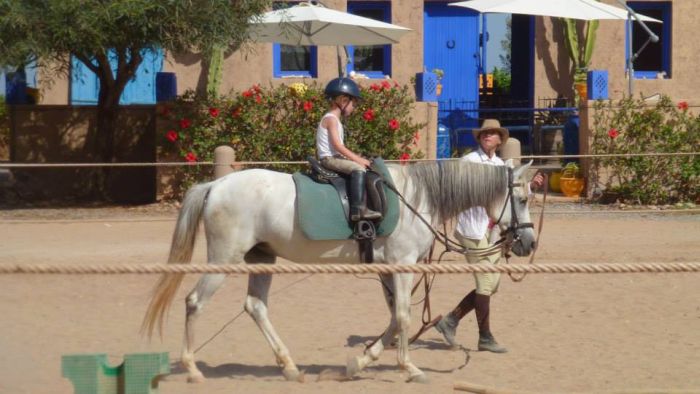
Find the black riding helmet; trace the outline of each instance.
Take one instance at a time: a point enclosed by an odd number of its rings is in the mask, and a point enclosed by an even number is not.
[[[332,99],[342,95],[346,95],[357,99],[361,99],[361,94],[360,90],[358,86],[352,79],[344,77],[339,77],[341,78],[336,78],[330,81],[327,85],[324,92],[327,98]]]

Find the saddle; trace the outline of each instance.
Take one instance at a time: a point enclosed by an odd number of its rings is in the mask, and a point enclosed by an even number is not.
[[[351,223],[349,215],[349,201],[347,189],[348,176],[330,170],[322,166],[317,159],[312,156],[307,156],[310,166],[309,177],[318,183],[327,183],[332,185],[338,193],[345,213],[346,219]],[[376,171],[370,170],[366,174],[366,187],[364,192],[367,203],[367,207],[375,211],[382,213],[382,219],[377,220],[375,224],[380,223],[386,214],[387,205],[386,196],[383,185],[383,176]]]
[[[361,262],[373,262],[373,247],[372,242],[376,237],[389,235],[398,224],[398,197],[384,185],[385,181],[393,183],[382,158],[374,159],[373,170],[366,173],[366,195],[367,207],[383,214],[382,220],[361,220],[355,223],[350,221],[349,186],[349,177],[324,168],[314,157],[308,157],[310,168],[309,172],[292,174],[297,190],[297,212],[299,225],[307,238],[314,240],[340,240],[352,238],[359,242]]]

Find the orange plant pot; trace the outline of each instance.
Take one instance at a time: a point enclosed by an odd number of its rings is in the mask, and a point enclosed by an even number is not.
[[[560,171],[556,171],[552,173],[551,173],[549,177],[549,188],[551,191],[559,193],[561,190],[560,181],[562,176],[562,172]]]
[[[587,83],[585,82],[579,82],[574,85],[575,89],[577,92],[581,101],[584,102],[588,100],[587,91]]]
[[[583,190],[585,185],[585,178],[566,178],[562,177],[560,180],[560,185],[561,191],[565,196],[570,197],[579,197]]]

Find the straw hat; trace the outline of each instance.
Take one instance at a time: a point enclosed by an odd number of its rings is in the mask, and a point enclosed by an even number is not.
[[[501,127],[500,122],[496,119],[485,119],[482,124],[481,128],[473,129],[473,135],[476,141],[479,141],[479,135],[484,131],[494,130],[499,132],[501,139],[501,143],[505,145],[505,143],[509,137],[509,132],[507,128]]]

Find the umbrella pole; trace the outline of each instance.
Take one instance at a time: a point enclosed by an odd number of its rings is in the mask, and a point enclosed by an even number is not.
[[[343,46],[344,51],[346,60],[343,64],[342,59],[340,50],[340,46],[336,46],[337,53],[338,71],[339,77],[343,77],[345,76],[345,72],[347,69],[347,67],[350,63],[350,59],[348,51],[346,46]]]
[[[338,46],[336,46],[337,55],[338,69],[338,75],[339,77],[343,77],[344,76],[342,62],[341,58],[340,47]]]

